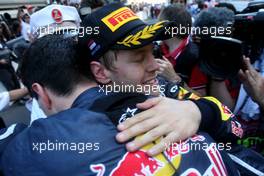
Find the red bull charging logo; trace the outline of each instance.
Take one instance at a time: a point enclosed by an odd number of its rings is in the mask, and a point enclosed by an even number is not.
[[[143,176],[154,175],[156,171],[160,168],[164,166],[163,163],[154,158],[148,156],[144,151],[140,150],[136,152],[134,152],[126,153],[122,160],[118,163],[118,166],[114,169],[110,175],[113,176],[117,176],[134,175]]]

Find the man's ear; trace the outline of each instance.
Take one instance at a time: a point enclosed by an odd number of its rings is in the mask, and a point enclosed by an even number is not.
[[[90,66],[92,73],[94,76],[97,82],[101,83],[102,84],[109,84],[107,83],[111,82],[110,75],[110,71],[105,68],[105,66],[100,63],[96,61],[92,61],[90,64]]]
[[[48,93],[47,94],[47,90],[44,87],[37,83],[35,83],[32,85],[32,89],[38,96],[39,100],[40,100],[42,105],[45,107],[42,107],[46,109],[44,110],[51,110],[52,108],[52,102],[50,97]]]

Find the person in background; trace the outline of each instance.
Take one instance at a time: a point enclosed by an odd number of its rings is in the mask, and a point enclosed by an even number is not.
[[[161,51],[164,57],[157,60],[160,66],[159,74],[164,77],[168,80],[178,82],[182,81],[186,83],[188,87],[189,87],[198,93],[203,96],[206,95],[204,89],[203,85],[200,83],[193,83],[192,77],[191,77],[193,70],[197,69],[198,61],[198,46],[190,40],[192,21],[191,16],[184,6],[180,4],[176,4],[165,7],[162,11],[159,16],[159,21],[167,20],[176,22],[174,33],[178,29],[178,33],[171,38],[166,40],[161,43]],[[179,32],[182,27],[186,31],[180,34]]]
[[[15,18],[19,21],[21,21],[23,16],[25,13],[23,9],[23,7],[19,7],[18,10],[17,14],[17,18]]]
[[[20,37],[21,35],[21,23],[17,20],[15,20],[12,25],[12,30],[15,38],[16,37]]]
[[[193,81],[201,84],[205,86],[206,95],[214,96],[226,105],[232,110],[234,109],[235,101],[238,94],[239,84],[236,84],[236,81],[230,80],[226,80],[223,78],[216,78],[212,76],[206,74],[199,68],[192,73],[192,77]],[[234,13],[230,10],[226,8],[217,8],[215,7],[204,10],[199,14],[195,20],[194,26],[200,28],[209,28],[207,29],[214,28],[222,27],[226,28],[227,27],[234,22]],[[209,35],[201,34],[193,34],[193,39],[199,46],[199,39],[209,37],[212,35],[215,36],[225,36],[229,37],[231,35],[225,34],[220,34],[217,33],[213,34],[207,34]],[[203,58],[198,58],[201,59]]]
[[[242,84],[239,96],[237,103],[236,112],[239,120],[241,124],[243,124],[245,132],[245,137],[237,142],[241,144],[258,152],[264,156],[264,150],[262,141],[264,140],[264,114],[263,116],[264,108],[264,78],[263,69],[261,69],[258,72],[251,63],[249,58],[244,58],[245,68],[240,70],[239,75],[240,80]]]
[[[21,28],[21,33],[26,42],[29,42],[30,40],[30,32],[31,34],[30,29],[30,18],[29,14],[25,13],[22,17],[21,25],[22,29]]]
[[[35,11],[35,7],[31,5],[26,5],[26,8],[29,15],[32,15]]]
[[[1,21],[0,19],[0,43],[4,45],[4,44],[12,38],[12,34],[8,26],[5,21]],[[1,46],[0,46],[1,49],[3,47]]]

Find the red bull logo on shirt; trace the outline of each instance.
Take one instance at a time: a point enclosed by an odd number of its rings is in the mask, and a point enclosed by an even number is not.
[[[110,175],[113,176],[139,176],[137,175],[143,176],[147,176],[151,175],[156,176],[173,175],[175,172],[175,168],[178,168],[180,164],[181,156],[182,155],[173,156],[170,160],[170,164],[164,154],[160,154],[154,157],[151,157],[147,155],[146,151],[155,145],[153,144],[148,144],[148,145],[144,147],[140,150],[135,152],[127,152],[123,157],[116,167],[111,173]]]
[[[154,158],[148,156],[144,151],[140,150],[136,152],[131,153],[133,152],[126,153],[126,154],[123,158],[118,164],[118,166],[114,169],[110,175],[113,176],[137,175],[146,176],[150,175],[154,175],[157,171],[158,170],[164,166],[164,164],[158,160]]]

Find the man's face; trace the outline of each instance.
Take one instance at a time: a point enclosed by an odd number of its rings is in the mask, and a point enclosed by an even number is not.
[[[151,44],[144,47],[138,49],[132,50],[121,50],[117,51],[117,59],[114,63],[114,69],[109,71],[109,76],[112,82],[118,85],[131,85],[139,87],[139,86],[144,87],[155,87],[159,86],[156,78],[159,67],[157,63],[152,54],[153,46],[152,44]]]

